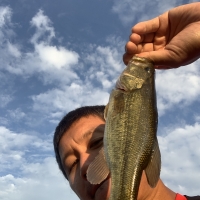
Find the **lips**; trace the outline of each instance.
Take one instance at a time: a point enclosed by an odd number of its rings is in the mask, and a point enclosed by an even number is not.
[[[93,185],[92,186],[91,190],[90,191],[92,198],[92,200],[95,196],[96,192],[102,183],[101,184]]]
[[[94,199],[95,199],[97,191],[100,190],[98,189],[102,187],[101,186],[106,182],[110,180],[108,180],[110,177],[110,173],[107,178],[102,182],[101,183],[96,185],[92,185],[92,188],[89,189],[91,189],[90,192],[93,200]],[[108,186],[109,188],[109,185]],[[108,191],[108,188],[107,189]]]

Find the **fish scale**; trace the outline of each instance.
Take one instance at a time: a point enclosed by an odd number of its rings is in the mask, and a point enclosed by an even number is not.
[[[143,58],[133,57],[126,68],[122,73],[119,79],[119,88],[113,89],[110,95],[109,103],[106,109],[106,123],[104,141],[104,147],[107,164],[111,172],[111,191],[110,200],[136,200],[137,198],[142,173],[150,162],[153,151],[155,141],[157,141],[156,135],[157,127],[157,116],[156,99],[154,77],[154,71],[153,64],[146,59]],[[151,176],[147,178],[151,183]],[[156,162],[160,162],[159,157]],[[156,176],[156,180],[160,179]]]

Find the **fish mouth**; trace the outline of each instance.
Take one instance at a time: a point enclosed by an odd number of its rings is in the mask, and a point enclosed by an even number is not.
[[[119,90],[123,92],[126,92],[126,90],[122,88],[117,88],[115,89]]]
[[[134,78],[136,77],[128,73],[124,72],[123,73],[120,77],[119,75],[119,79],[118,77],[115,87],[116,89],[121,91],[124,92],[128,92],[129,90],[126,85],[122,83],[121,78],[122,80],[122,77]]]
[[[115,86],[116,89],[122,91],[122,92],[126,92],[127,90],[127,88],[121,83],[120,79],[118,79]]]

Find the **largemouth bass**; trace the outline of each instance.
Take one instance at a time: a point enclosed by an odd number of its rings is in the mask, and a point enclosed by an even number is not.
[[[158,120],[157,111],[155,85],[155,71],[152,63],[148,59],[137,57],[133,57],[118,79],[115,90],[114,88],[110,95],[109,102],[105,110],[105,115],[106,123],[104,137],[104,149],[106,162],[111,173],[111,194],[109,200],[136,200],[137,198],[140,182],[143,170],[145,170],[148,182],[151,187],[155,187],[159,179],[161,164],[161,158],[156,134],[157,132],[157,124]],[[89,179],[95,184],[101,182],[106,176],[106,171],[104,167],[97,168],[97,163],[104,159],[103,153],[101,153],[95,160],[88,169]],[[104,177],[100,176],[104,173]],[[103,173],[100,172],[104,169]]]

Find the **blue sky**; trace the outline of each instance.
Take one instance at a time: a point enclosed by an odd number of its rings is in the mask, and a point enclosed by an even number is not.
[[[0,200],[41,200],[45,199],[52,200],[58,199],[63,200],[69,199],[74,200],[78,199],[70,189],[67,182],[59,171],[55,162],[52,141],[53,133],[57,124],[64,114],[77,107],[84,105],[106,104],[111,90],[114,86],[116,79],[125,66],[122,61],[124,46],[129,36],[131,28],[135,23],[154,17],[175,6],[190,2],[178,0],[166,1],[137,0],[133,1],[127,0],[89,0],[85,1],[75,0],[58,0],[54,1],[42,0],[38,1],[32,0],[0,0],[0,116]],[[199,68],[200,60],[191,65],[166,71],[157,71],[156,79],[159,119],[158,137],[162,156],[162,163],[161,178],[172,190],[184,194],[192,195],[199,194],[200,176],[200,101],[200,72]]]

